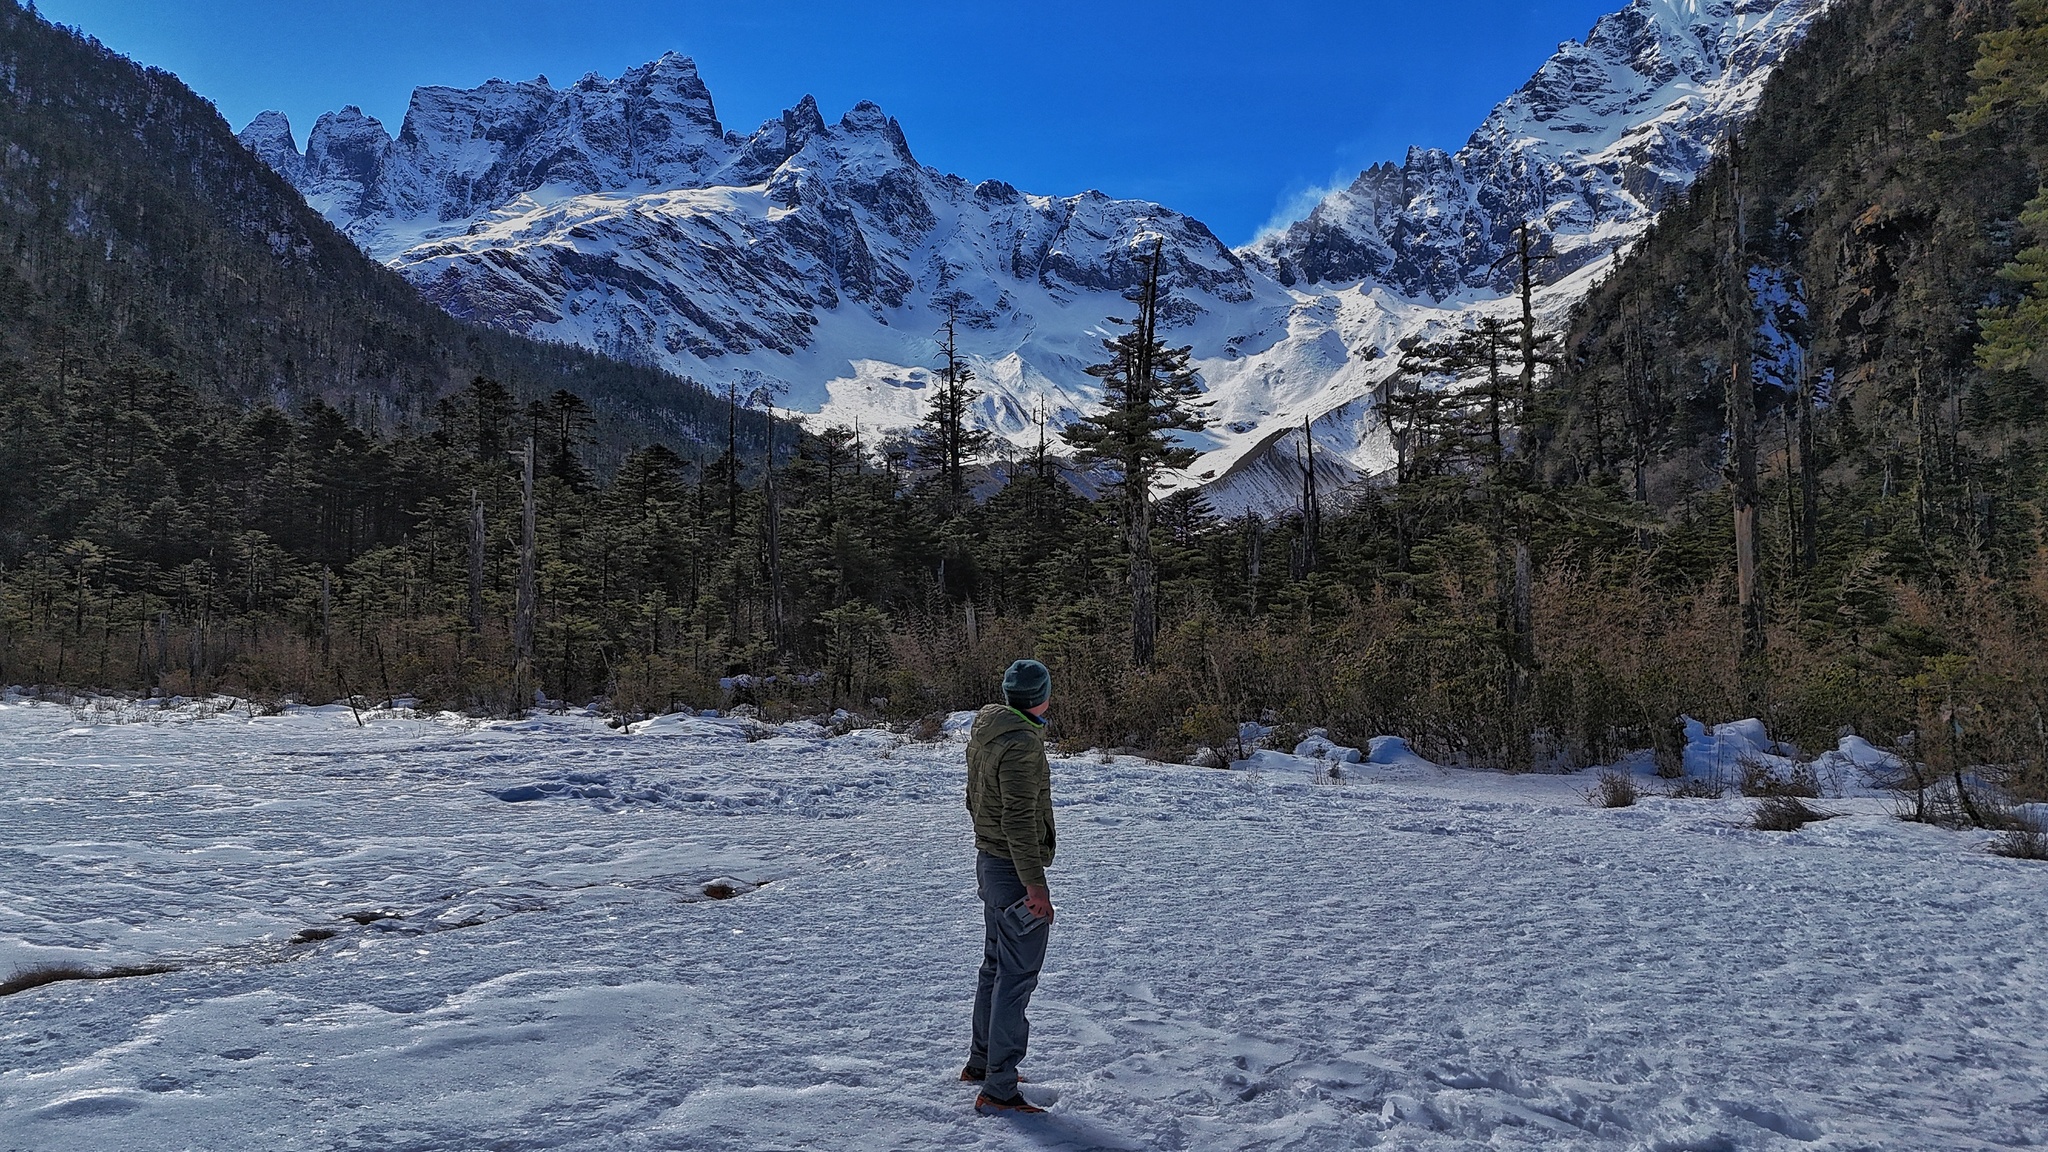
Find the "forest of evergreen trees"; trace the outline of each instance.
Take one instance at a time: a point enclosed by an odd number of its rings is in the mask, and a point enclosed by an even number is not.
[[[419,346],[386,336],[376,293],[348,295],[349,316],[278,305],[299,264],[270,258],[276,293],[86,356],[64,343],[136,298],[197,299],[165,277],[241,262],[78,274],[78,254],[105,238],[7,202],[6,337],[0,371],[0,682],[281,700],[415,696],[427,704],[503,715],[529,700],[601,701],[618,715],[750,703],[769,715],[854,713],[901,722],[981,702],[1010,658],[1032,652],[1055,670],[1055,732],[1068,742],[1177,758],[1232,742],[1241,719],[1405,737],[1430,757],[1518,769],[1576,767],[1645,747],[1674,758],[1678,718],[1762,717],[1776,736],[1817,752],[1849,728],[1960,780],[1966,765],[2021,794],[2048,795],[2048,565],[2042,558],[2048,370],[2041,173],[2048,4],[1842,0],[1772,81],[1755,124],[1554,338],[1527,318],[1486,324],[1438,345],[1407,347],[1384,407],[1401,450],[1398,472],[1350,493],[1305,493],[1291,514],[1218,520],[1195,492],[1154,492],[1195,384],[1144,292],[1101,356],[1106,408],[1022,459],[997,460],[971,422],[972,374],[949,354],[932,416],[907,445],[867,444],[845,429],[803,435],[731,395],[694,397],[665,443],[626,443],[607,416],[648,400],[653,383],[589,358],[595,385],[455,358],[394,391]],[[249,381],[254,363],[309,362],[235,341],[247,320],[277,349],[317,328],[325,365],[300,388],[209,386],[209,372]]]

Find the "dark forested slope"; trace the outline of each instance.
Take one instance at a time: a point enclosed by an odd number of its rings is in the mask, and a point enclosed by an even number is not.
[[[2014,14],[2003,0],[1842,0],[1775,74],[1733,157],[1725,153],[1584,306],[1569,332],[1574,368],[1562,377],[1568,416],[1551,446],[1553,465],[1571,475],[1620,469],[1640,446],[1651,465],[1650,498],[1668,510],[1719,477],[1727,422],[1727,388],[1734,347],[1754,336],[1754,401],[1765,424],[1795,409],[1801,384],[1817,384],[1821,437],[1814,456],[1838,463],[1867,448],[1911,455],[1918,441],[1986,463],[2014,433],[2031,433],[2048,413],[2042,383],[2023,374],[1987,372],[1976,363],[1979,310],[2010,295],[1997,273],[2013,254],[2017,217],[2040,180],[2033,160],[2045,138],[2037,116],[2015,114],[1976,131],[1957,131],[1953,120],[1970,101],[1982,34],[2010,25]],[[1970,459],[1951,459],[1926,477],[1929,502],[1962,495],[1932,488],[1965,481]],[[1890,459],[1894,478],[1920,472],[1919,460]],[[1754,309],[1747,324],[1736,323],[1735,293]],[[1738,190],[1743,250],[1734,256]]]
[[[1745,700],[1788,699],[1817,718],[1849,701],[1882,701],[1859,726],[1912,723],[1950,762],[2041,764],[2048,675],[2040,640],[2048,611],[2041,528],[2048,506],[2048,382],[2038,329],[2042,162],[2048,155],[2048,5],[2036,0],[1840,0],[1772,77],[1754,120],[1581,308],[1564,339],[1565,356],[1527,430],[1552,486],[1604,485],[1636,496],[1661,523],[1645,537],[1646,575],[1669,586],[1692,586],[1740,605],[1741,681]]]

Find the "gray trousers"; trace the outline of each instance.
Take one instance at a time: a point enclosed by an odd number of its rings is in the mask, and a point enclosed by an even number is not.
[[[1002,911],[1027,894],[1010,860],[981,850],[977,855],[977,887],[984,906],[985,946],[977,984],[969,1065],[986,1069],[985,1093],[1001,1099],[1016,1095],[1018,1065],[1026,1054],[1030,1030],[1025,1012],[1040,975],[1050,934],[1049,924],[1025,935]]]

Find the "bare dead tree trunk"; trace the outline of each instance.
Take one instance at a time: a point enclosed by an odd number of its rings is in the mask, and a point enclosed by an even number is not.
[[[1508,750],[1512,767],[1527,767],[1533,750],[1535,660],[1533,634],[1531,530],[1526,509],[1504,501],[1501,514],[1510,544],[1511,557],[1507,591],[1508,663],[1507,702],[1513,746]],[[1533,399],[1540,354],[1533,310],[1534,264],[1529,224],[1525,219],[1519,230],[1518,250],[1521,326],[1518,334],[1520,358],[1517,413],[1526,413]],[[1509,446],[1499,438],[1499,385],[1494,383],[1496,476],[1493,481],[1497,500],[1509,495],[1510,469],[1516,482],[1528,476],[1526,461],[1508,461]],[[1520,439],[1516,437],[1516,454],[1520,455]]]
[[[1131,550],[1130,582],[1132,594],[1133,665],[1141,670],[1150,668],[1155,655],[1157,626],[1156,601],[1156,572],[1149,545],[1151,518],[1150,501],[1142,498],[1129,503],[1130,529],[1127,541]]]
[[[779,514],[778,492],[775,481],[774,458],[775,443],[774,426],[772,420],[769,425],[764,487],[763,537],[769,587],[768,626],[771,646],[780,651],[783,645],[784,619],[784,601],[782,571],[780,565]]]
[[[1256,511],[1248,509],[1246,514],[1247,522],[1247,615],[1256,616],[1258,611],[1258,593],[1263,545],[1263,521]]]
[[[483,626],[483,588],[485,572],[486,532],[485,511],[479,495],[473,490],[468,529],[468,590],[467,623],[472,635],[480,634]]]
[[[1535,665],[1532,616],[1532,553],[1526,533],[1518,533],[1513,543],[1510,634],[1512,638],[1511,664],[1512,670],[1510,706],[1516,711],[1518,737],[1526,737],[1534,722],[1529,710],[1532,703]],[[1529,754],[1528,742],[1524,738],[1516,750],[1518,759]]]
[[[1800,569],[1803,574],[1811,574],[1817,567],[1817,531],[1819,495],[1819,471],[1815,459],[1813,430],[1814,408],[1814,382],[1809,375],[1801,384],[1799,411],[1799,449],[1802,514],[1800,521]]]
[[[1727,389],[1728,422],[1731,440],[1727,470],[1733,506],[1740,629],[1740,655],[1746,660],[1760,656],[1764,649],[1764,615],[1759,586],[1758,559],[1758,507],[1760,499],[1757,471],[1754,388],[1751,374],[1753,309],[1747,288],[1748,270],[1745,217],[1738,141],[1730,137],[1731,227],[1730,273],[1733,278],[1731,298],[1731,363]]]
[[[1533,310],[1533,270],[1532,245],[1528,220],[1524,220],[1518,230],[1519,291],[1521,308],[1520,349],[1521,356],[1520,403],[1525,411],[1533,398],[1537,362],[1537,341]]]
[[[737,436],[738,418],[737,383],[728,383],[728,437],[724,461],[727,504],[727,538],[729,543],[736,543],[739,493],[739,464],[737,456]]]
[[[943,408],[941,428],[945,458],[943,465],[947,489],[956,502],[964,492],[964,422],[965,416],[964,387],[957,355],[955,308],[949,304],[946,328]]]
[[[1934,430],[1932,407],[1928,400],[1922,365],[1916,358],[1913,369],[1912,413],[1916,435],[1915,444],[1915,474],[1914,513],[1916,532],[1923,542],[1931,543],[1933,536],[1933,513],[1930,481],[1929,454],[1939,436]]]
[[[1302,429],[1302,444],[1299,462],[1302,472],[1301,506],[1303,529],[1301,548],[1300,568],[1296,578],[1304,578],[1317,569],[1321,526],[1321,510],[1315,468],[1315,447],[1309,418],[1304,417]]]
[[[522,459],[522,533],[518,585],[516,593],[514,631],[515,663],[514,688],[515,694],[514,711],[522,716],[532,704],[532,678],[537,602],[536,502],[534,485],[535,443],[530,435]]]
[[[1798,476],[1795,453],[1794,436],[1796,428],[1796,396],[1799,386],[1795,382],[1795,399],[1783,404],[1781,430],[1783,443],[1785,476],[1784,491],[1786,520],[1785,569],[1789,574],[1802,572],[1799,551],[1801,536]]]

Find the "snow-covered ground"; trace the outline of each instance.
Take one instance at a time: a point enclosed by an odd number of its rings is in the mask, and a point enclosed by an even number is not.
[[[977,1118],[959,1081],[979,938],[959,744],[799,727],[751,741],[744,721],[662,719],[623,735],[584,715],[491,725],[304,708],[277,718],[70,708],[0,703],[0,976],[32,963],[176,964],[168,975],[49,985],[0,999],[0,1149],[609,1149],[1252,1148],[1976,1149],[2048,1143],[2048,867],[1988,855],[1980,837],[1896,822],[1875,797],[1824,800],[1845,816],[1786,835],[1748,830],[1748,801],[1651,798],[1628,810],[1588,806],[1589,776],[1512,778],[1437,769],[1386,740],[1324,782],[1314,762],[1269,753],[1233,772],[1073,757],[1054,765],[1061,841],[1052,881],[1060,910],[1025,1071],[1053,1109],[1038,1119]]]

